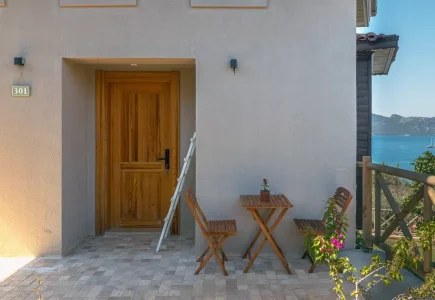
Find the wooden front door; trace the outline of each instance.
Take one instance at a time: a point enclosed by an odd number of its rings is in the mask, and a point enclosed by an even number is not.
[[[174,191],[178,169],[178,73],[112,72],[104,72],[103,103],[103,116],[107,118],[106,122],[108,142],[106,152],[107,166],[106,175],[107,179],[106,190],[107,196],[105,224],[104,228],[158,228],[162,227],[170,205],[170,199]]]

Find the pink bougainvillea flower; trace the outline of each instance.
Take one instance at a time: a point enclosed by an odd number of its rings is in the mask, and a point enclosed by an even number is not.
[[[339,238],[342,239],[343,237],[343,235],[341,234],[339,234]]]
[[[335,229],[335,233],[338,233],[340,231],[337,229]]]

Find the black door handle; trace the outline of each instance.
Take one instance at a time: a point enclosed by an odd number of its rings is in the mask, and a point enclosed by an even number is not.
[[[170,168],[170,149],[165,149],[165,157],[163,158],[158,158],[158,160],[164,160],[165,162],[165,170],[169,170]]]

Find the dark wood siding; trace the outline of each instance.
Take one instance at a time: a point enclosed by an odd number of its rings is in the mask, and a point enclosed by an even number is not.
[[[363,156],[371,156],[371,140],[372,128],[371,124],[372,104],[372,70],[371,54],[357,54],[357,74],[356,78],[357,90],[357,146],[356,153],[358,162],[361,162]],[[362,229],[362,172],[361,168],[357,168],[356,181],[357,179],[357,192],[356,190],[357,207],[356,224],[358,229]]]

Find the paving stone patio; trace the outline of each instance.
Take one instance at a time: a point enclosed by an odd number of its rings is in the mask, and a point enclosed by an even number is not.
[[[68,299],[206,299],[335,299],[326,266],[319,266],[315,274],[307,274],[310,265],[308,261],[297,258],[289,259],[294,275],[288,275],[278,260],[272,256],[260,256],[249,273],[244,274],[243,269],[247,262],[239,257],[230,256],[226,264],[229,276],[225,277],[215,262],[210,262],[199,275],[193,275],[198,265],[194,252],[194,239],[190,237],[177,236],[166,239],[159,253],[155,252],[158,234],[154,233],[111,233],[101,237],[88,237],[66,257],[49,257],[37,258],[0,283],[0,299],[37,299],[32,291],[37,285],[35,280],[39,277],[43,281],[41,290],[45,300]]]

